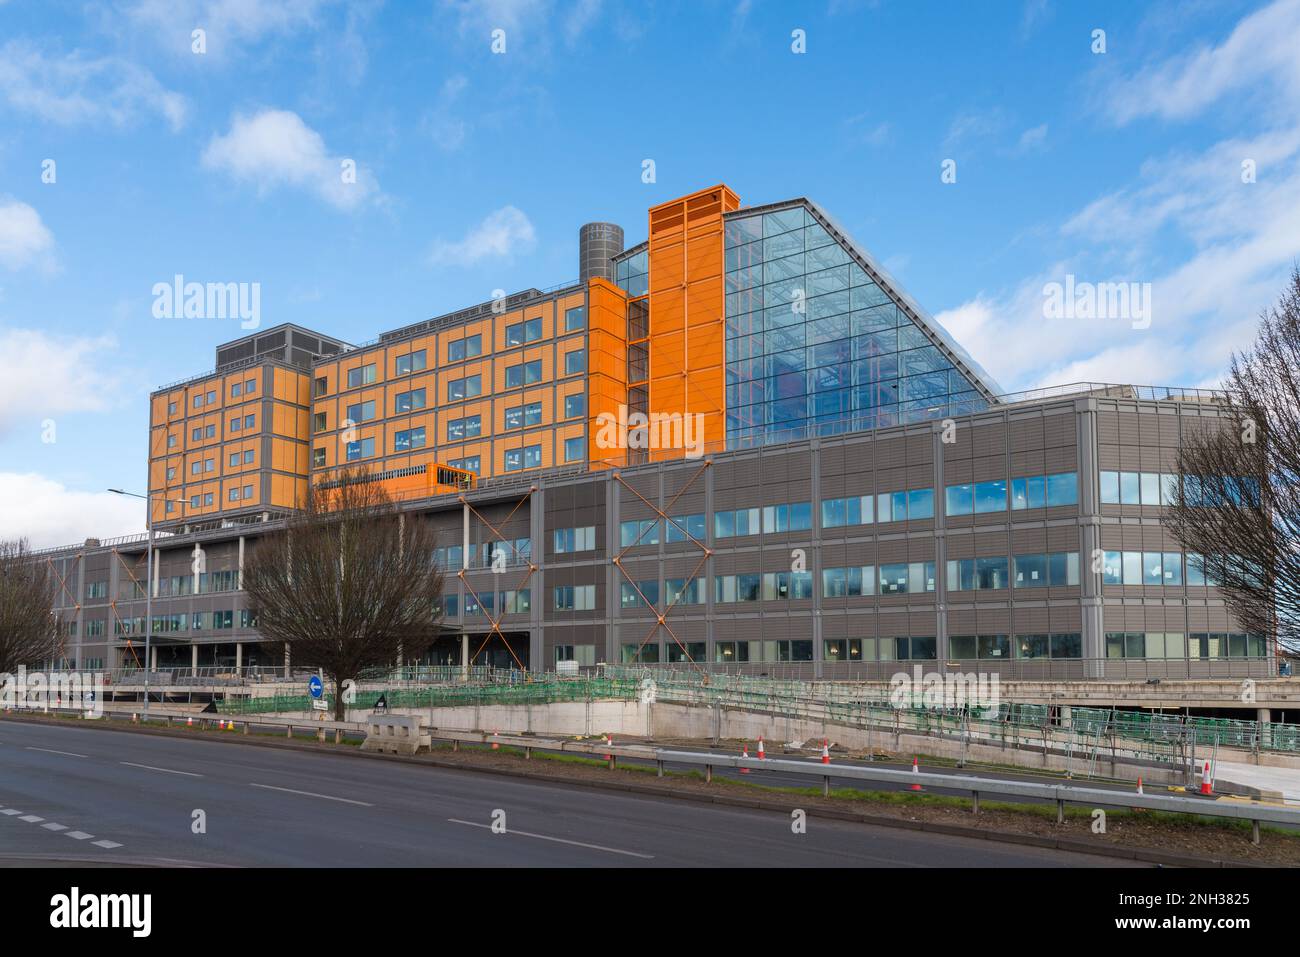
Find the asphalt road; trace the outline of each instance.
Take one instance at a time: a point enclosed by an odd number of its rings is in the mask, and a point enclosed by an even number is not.
[[[792,834],[789,815],[534,782],[505,776],[358,759],[350,756],[282,751],[214,740],[179,740],[124,732],[0,722],[0,863],[27,864],[59,860],[111,864],[151,863],[250,866],[722,866],[767,867],[857,866],[1084,867],[1121,866],[1125,863],[1100,857],[810,818],[805,835]],[[194,811],[205,814],[206,833],[193,833]],[[495,812],[504,812],[506,834],[492,832]]]

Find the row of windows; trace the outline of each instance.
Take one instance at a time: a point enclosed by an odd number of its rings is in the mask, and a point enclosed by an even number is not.
[[[194,630],[218,630],[238,628],[242,629],[255,628],[257,624],[256,612],[244,609],[162,615],[153,617],[153,634]],[[115,620],[115,635],[124,636],[145,634],[148,618],[140,616]]]
[[[1077,473],[1069,472],[1049,475],[1012,478],[1010,485],[1010,499],[1008,499],[1008,482],[1003,479],[974,483],[965,483],[947,486],[945,490],[945,515],[952,516],[991,513],[1007,510],[1009,503],[1012,510],[1048,507],[1071,506],[1077,504]]]
[[[956,591],[1034,587],[1078,586],[1079,582],[1079,555],[1075,552],[1059,552],[1018,555],[1009,559],[1003,556],[948,560],[946,570],[946,586],[949,591]]]
[[[1106,551],[1103,556],[1103,584],[1122,585],[1180,586],[1215,587],[1219,584],[1207,570],[1203,557],[1196,553],[1162,552]]]
[[[1106,658],[1135,658],[1212,659],[1250,657],[1254,658],[1265,657],[1268,644],[1262,636],[1243,633],[1195,633],[1185,636],[1181,633],[1127,632],[1106,632]]]
[[[540,401],[526,405],[508,408],[505,412],[505,430],[540,424],[542,420]],[[410,413],[426,408],[426,390],[422,388],[398,394],[395,398],[395,413],[400,414]],[[370,421],[376,417],[376,403],[372,400],[347,406],[346,418],[352,425]],[[585,394],[578,393],[565,397],[564,418],[568,419],[585,416]],[[328,413],[316,411],[313,415],[313,433],[320,433],[328,430]],[[458,419],[448,424],[449,436],[456,423],[463,421]]]
[[[237,398],[254,394],[257,389],[256,379],[251,378],[243,382],[234,382],[230,387],[230,398]],[[217,403],[217,394],[215,390],[195,393],[192,400],[193,409],[200,409]],[[179,411],[179,401],[170,401],[168,407],[169,415],[176,415]]]
[[[195,594],[204,594],[237,590],[239,578],[237,569],[203,573],[198,576],[198,591],[194,591],[194,575],[190,574],[160,578],[157,593],[158,597],[171,597]]]
[[[993,659],[1010,659],[1059,658],[1076,659],[1082,657],[1082,642],[1080,633],[1061,633],[1057,634],[1030,634],[1014,636],[1003,634],[956,636],[949,637],[949,657],[958,660]]]
[[[1260,501],[1260,488],[1258,480],[1248,477],[1227,478],[1221,481],[1209,482],[1195,476],[1161,473],[1101,471],[1099,477],[1101,503],[1106,504],[1157,506],[1170,506],[1176,504],[1180,482],[1188,505],[1205,506],[1219,504],[1216,500],[1225,496],[1238,503]]]
[[[445,571],[466,568],[490,568],[529,563],[531,558],[531,538],[520,538],[513,540],[497,540],[471,545],[468,565],[463,562],[464,555],[463,546],[459,545],[437,547],[434,552],[435,563]]]

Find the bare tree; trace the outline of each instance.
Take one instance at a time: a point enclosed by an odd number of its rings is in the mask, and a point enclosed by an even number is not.
[[[365,669],[392,664],[401,656],[420,656],[436,636],[444,577],[435,562],[435,536],[428,522],[404,513],[365,471],[349,471],[313,488],[306,510],[288,521],[286,528],[259,541],[244,569],[244,586],[263,636],[287,644],[293,663],[319,669],[335,683],[335,720],[344,717],[343,682],[358,678]]]
[[[1224,418],[1207,418],[1183,439],[1177,463],[1183,478],[1174,505],[1165,511],[1165,524],[1187,552],[1199,554],[1207,578],[1218,584],[1235,619],[1250,632],[1276,636],[1284,649],[1300,650],[1300,267],[1294,267],[1290,281],[1276,305],[1263,313],[1254,346],[1233,356],[1225,383]]]
[[[63,637],[60,623],[53,610],[55,579],[49,564],[31,555],[25,540],[0,541],[0,674],[12,673],[20,666],[36,666],[61,656],[63,651]]]

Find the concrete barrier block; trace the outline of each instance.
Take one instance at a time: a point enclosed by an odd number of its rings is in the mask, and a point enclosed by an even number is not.
[[[362,745],[362,750],[408,754],[415,754],[422,748],[428,748],[430,744],[430,734],[422,728],[421,715],[372,715],[367,720],[367,736]]]

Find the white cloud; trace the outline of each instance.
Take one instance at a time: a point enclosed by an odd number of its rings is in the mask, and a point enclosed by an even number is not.
[[[468,79],[463,74],[455,74],[443,82],[435,106],[423,120],[422,125],[439,148],[447,152],[453,152],[463,146],[468,134],[468,124],[454,109],[468,86]]]
[[[228,133],[213,137],[202,155],[204,167],[225,172],[237,181],[255,184],[260,195],[285,185],[311,191],[335,207],[344,210],[357,209],[377,194],[377,186],[372,175],[358,163],[355,168],[355,183],[344,180],[344,161],[352,158],[331,154],[321,136],[292,111],[266,109],[252,116],[235,115]]]
[[[0,94],[15,110],[38,116],[47,121],[64,125],[106,123],[121,128],[129,125],[145,114],[160,115],[175,131],[183,125],[187,109],[184,97],[163,87],[149,70],[117,57],[88,57],[79,52],[62,55],[51,55],[25,40],[10,40],[0,51]]]
[[[1241,95],[1229,105],[1234,112],[1241,110],[1243,100],[1254,100],[1267,108],[1280,107],[1283,114],[1300,99],[1300,58],[1297,54],[1297,39],[1300,35],[1300,1],[1278,0],[1244,18],[1221,44],[1199,48],[1142,70],[1135,77],[1115,79],[1105,90],[1103,107],[1120,125],[1148,115],[1170,120],[1188,118],[1233,92]]]
[[[117,345],[110,337],[55,337],[38,330],[0,327],[0,437],[23,422],[36,436],[43,420],[67,413],[104,410],[109,407],[104,397],[115,392],[116,382],[105,375],[106,362],[105,353]]]
[[[1019,138],[1017,147],[1020,152],[1027,152],[1041,147],[1045,144],[1048,131],[1048,124],[1041,125],[1025,130]]]
[[[459,241],[436,240],[428,258],[433,265],[470,266],[488,258],[513,256],[516,252],[526,252],[534,247],[536,239],[534,227],[525,214],[514,206],[506,206],[491,213]]]
[[[484,49],[488,49],[493,29],[501,29],[506,31],[506,52],[536,49],[546,51],[557,24],[566,44],[571,47],[577,44],[598,18],[603,0],[471,0],[441,0],[441,8],[456,19],[458,31],[464,36],[481,35]]]
[[[275,35],[292,35],[299,30],[316,26],[324,9],[338,5],[339,0],[279,0],[269,3],[258,0],[140,0],[126,9],[127,16],[135,25],[153,31],[162,44],[178,53],[191,54],[191,32],[198,27],[206,31],[208,56],[221,56],[237,48],[239,44],[250,45]]]
[[[1260,311],[1276,302],[1300,249],[1300,88],[1295,60],[1277,56],[1282,42],[1271,34],[1300,17],[1300,3],[1287,0],[1243,19],[1220,46],[1172,58],[1112,87],[1114,108],[1120,118],[1146,114],[1178,120],[1210,107],[1242,77],[1282,95],[1257,109],[1245,109],[1240,98],[1223,104],[1238,129],[1260,126],[1261,131],[1149,159],[1129,184],[1101,196],[1070,215],[1040,240],[1067,253],[1002,293],[982,295],[936,317],[1008,388],[1019,389],[1084,380],[1164,385],[1196,385],[1218,381],[1232,351],[1244,349],[1253,340]],[[1068,320],[1044,318],[1044,283],[1063,283],[1071,273],[1077,281],[1151,283],[1151,327],[1135,329],[1129,320]],[[1245,64],[1253,54],[1242,49],[1243,37],[1256,43],[1260,63]],[[1243,162],[1250,160],[1256,174],[1253,182],[1243,181]],[[1190,80],[1197,70],[1204,71],[1204,90]]]
[[[60,483],[35,473],[0,472],[0,540],[26,538],[33,549],[80,543],[90,536],[106,539],[145,531],[145,510],[143,501],[106,492],[86,492],[69,489]]]
[[[46,271],[53,270],[54,237],[34,208],[17,200],[0,197],[0,265],[14,271],[32,264]]]

